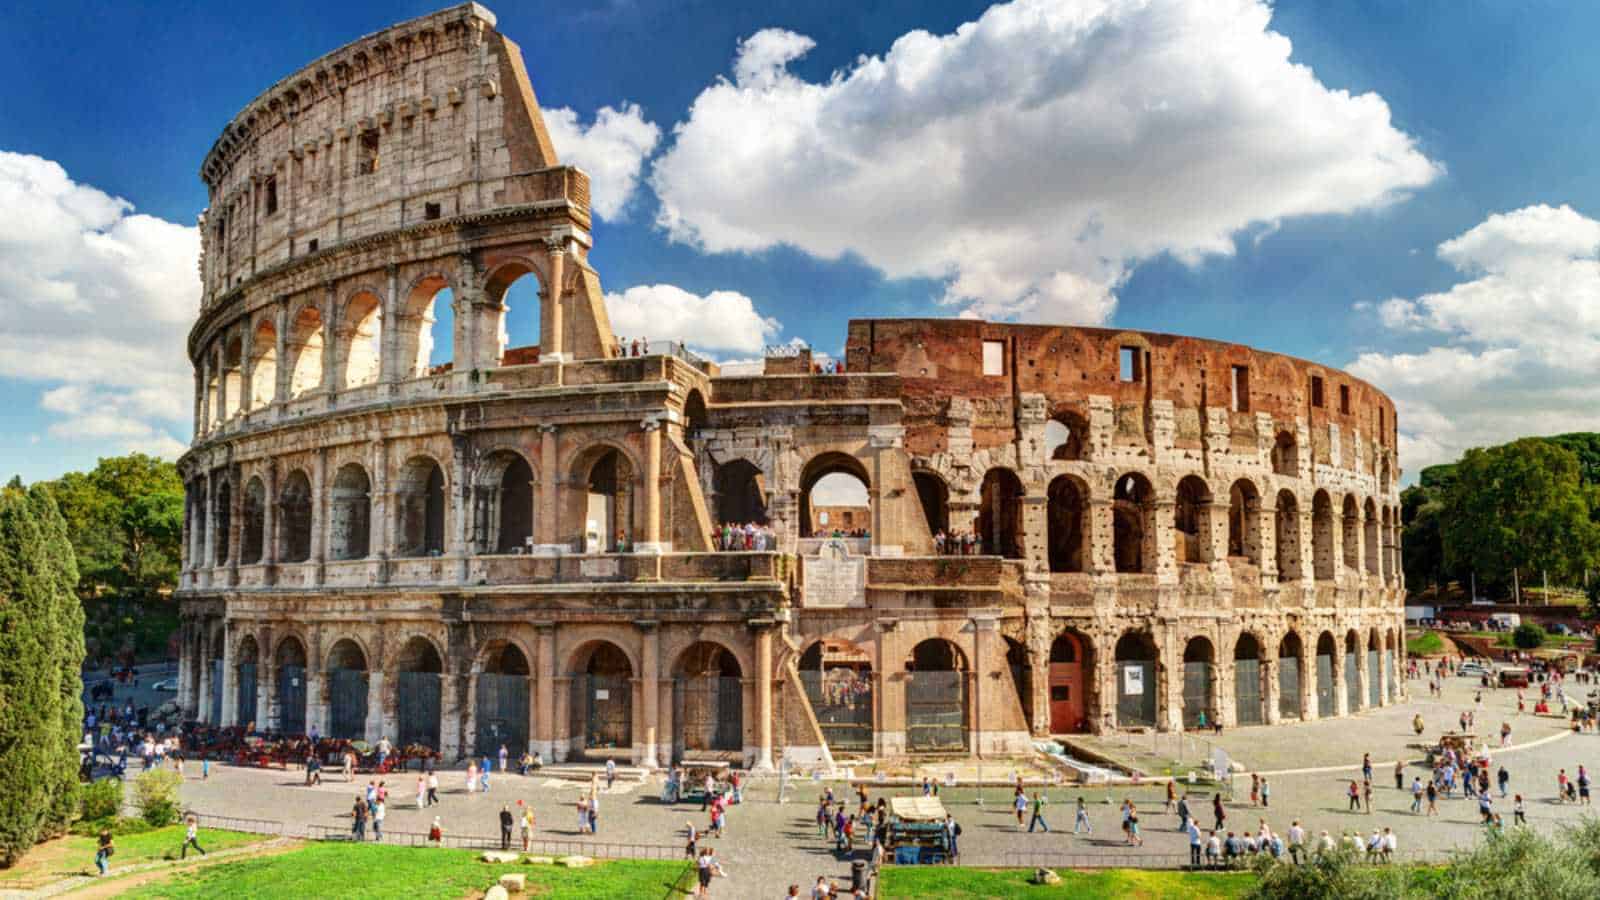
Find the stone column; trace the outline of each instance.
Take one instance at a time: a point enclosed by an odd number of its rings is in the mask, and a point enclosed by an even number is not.
[[[1263,647],[1264,655],[1261,661],[1262,692],[1264,705],[1264,722],[1269,725],[1280,724],[1280,700],[1281,694],[1278,668],[1280,664],[1275,650],[1269,651]]]
[[[1088,502],[1088,520],[1085,525],[1089,533],[1090,551],[1085,561],[1085,569],[1092,575],[1112,576],[1116,573],[1114,535],[1114,502],[1109,499],[1093,499]]]
[[[1278,577],[1276,527],[1276,502],[1270,497],[1261,497],[1253,511],[1247,509],[1247,514],[1253,513],[1256,519],[1255,527],[1258,538],[1259,558],[1259,566],[1263,589],[1268,585],[1275,585]]]
[[[229,528],[226,537],[228,549],[229,586],[238,585],[238,571],[240,564],[244,527],[243,512],[245,489],[242,483],[240,467],[236,464],[229,469]]]
[[[339,382],[337,370],[340,365],[340,346],[341,342],[339,314],[339,307],[335,284],[331,281],[324,284],[325,294],[322,309],[321,333],[323,338],[321,390],[331,397],[335,394]]]
[[[199,651],[198,693],[195,704],[196,708],[195,719],[210,723],[211,695],[213,684],[211,658],[213,650],[211,646],[211,631],[208,625],[202,624],[199,639]]]
[[[676,755],[675,733],[674,728],[673,678],[660,679],[658,687],[657,713],[659,744],[659,762],[664,767],[669,768],[673,765]]]
[[[1316,635],[1314,631],[1310,641],[1305,640],[1306,635],[1302,633],[1301,674],[1299,689],[1300,693],[1301,721],[1315,721],[1319,716],[1316,697],[1317,674],[1316,667]]]
[[[758,623],[755,635],[757,743],[757,753],[752,772],[768,773],[774,770],[773,755],[773,639],[774,623]]]
[[[237,724],[237,674],[234,667],[233,650],[234,640],[231,633],[233,629],[229,628],[224,631],[224,641],[222,651],[222,683],[219,688],[222,693],[221,718],[220,725],[229,726]]]
[[[452,436],[452,450],[450,467],[449,502],[450,516],[446,524],[447,535],[446,554],[457,558],[457,578],[463,582],[467,580],[468,570],[468,538],[471,518],[470,489],[467,462],[471,450],[468,436],[458,434]]]
[[[1333,658],[1334,684],[1334,700],[1335,714],[1342,717],[1350,714],[1348,699],[1348,686],[1347,682],[1354,674],[1347,671],[1347,654],[1342,641],[1337,641]]]
[[[640,766],[647,770],[653,770],[657,765],[660,635],[659,623],[651,620],[642,620],[636,623],[641,632],[642,645],[641,658],[641,687],[640,691],[642,722],[641,731],[643,750]]]
[[[216,494],[215,480],[209,471],[203,477],[203,514],[205,518],[204,541],[202,559],[202,568],[209,569],[217,565],[216,548],[217,517],[215,511]]]
[[[558,499],[558,447],[556,426],[547,424],[539,427],[541,437],[539,471],[539,492],[534,523],[535,539],[535,552],[544,555],[556,555],[562,548],[558,541],[559,508]]]
[[[566,255],[565,238],[548,240],[546,246],[548,257],[548,284],[544,285],[543,302],[541,309],[541,337],[540,363],[559,363],[568,359],[564,349],[564,320],[562,302],[564,278],[564,266]]]
[[[533,746],[544,761],[549,762],[555,760],[555,718],[556,674],[554,638],[554,625],[547,623],[536,624],[537,638],[537,678],[535,686],[535,705],[529,722],[534,723]]]
[[[275,311],[275,362],[276,368],[273,398],[273,403],[280,406],[288,400],[290,386],[292,378],[292,369],[287,358],[288,296],[280,296],[277,301],[277,307]]]
[[[1048,605],[1028,607],[1026,614],[1026,654],[1032,675],[1030,681],[1030,696],[1024,700],[1030,705],[1031,732],[1035,737],[1048,738],[1051,733],[1051,713],[1049,699],[1049,660],[1053,638]],[[1048,589],[1046,585],[1041,599],[1048,601]],[[1084,685],[1079,685],[1077,689],[1082,690]]]
[[[386,736],[390,736],[392,742],[397,741],[397,717],[395,713],[396,706],[389,702],[386,690],[386,673],[381,669],[368,669],[368,712],[365,724],[365,734],[367,742],[374,743]],[[373,663],[369,659],[368,666]]]
[[[372,477],[369,528],[369,557],[384,561],[392,555],[394,543],[393,534],[395,517],[392,513],[390,505],[391,495],[388,468],[387,440],[380,436],[373,441],[371,448],[371,465]],[[387,566],[379,566],[380,580],[387,580]]]
[[[193,404],[193,426],[192,433],[195,438],[199,438],[205,431],[204,398],[205,400],[204,361],[201,366],[196,368],[194,375],[195,386]]]
[[[470,712],[463,714],[469,707],[463,700],[460,692],[464,682],[470,693],[473,680],[471,676],[465,679],[454,673],[448,672],[441,675],[440,752],[445,759],[454,759],[460,756],[464,748],[470,746],[471,738],[464,746],[463,738],[471,719]]]
[[[1380,701],[1378,706],[1383,707],[1390,705],[1390,692],[1388,667],[1385,662],[1387,639],[1380,641],[1379,654],[1379,669],[1378,680]]]
[[[274,461],[268,460],[263,473],[264,496],[263,511],[263,542],[261,562],[270,571],[276,560],[278,544],[278,537],[276,533],[278,502],[277,487],[277,468]],[[268,584],[273,583],[270,574],[267,579]]]
[[[1358,646],[1356,653],[1356,677],[1358,705],[1362,710],[1370,707],[1370,675],[1368,659],[1368,648],[1363,641]]]
[[[327,736],[329,728],[329,699],[326,695],[327,687],[322,666],[324,661],[319,658],[310,658],[305,673],[306,712],[305,721],[308,736],[314,729],[318,735]]]
[[[400,337],[404,329],[401,323],[401,307],[398,265],[391,263],[386,267],[385,294],[382,298],[379,381],[387,385],[401,380]]]
[[[1301,504],[1297,512],[1298,522],[1299,570],[1298,586],[1304,591],[1304,605],[1309,608],[1315,605],[1314,520],[1312,511],[1307,504]]]
[[[565,762],[571,754],[570,711],[572,687],[572,677],[562,675],[553,679],[555,687],[554,695],[554,760]]]
[[[325,561],[330,518],[327,497],[328,488],[326,475],[327,461],[327,448],[318,448],[314,456],[312,470],[312,503],[310,556],[309,560],[314,566],[314,583],[321,584],[323,580],[323,566]]]
[[[662,516],[661,489],[661,421],[655,417],[642,422],[646,452],[644,477],[645,485],[645,505],[644,540],[635,545],[638,552],[661,553],[670,550],[670,544],[661,542],[661,520]]]
[[[1175,584],[1178,580],[1178,564],[1173,544],[1174,522],[1176,506],[1175,500],[1169,497],[1153,500],[1146,516],[1142,550],[1146,559],[1146,569],[1156,575],[1158,584]]]

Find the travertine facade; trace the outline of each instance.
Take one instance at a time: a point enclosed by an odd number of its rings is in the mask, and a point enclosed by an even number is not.
[[[805,356],[769,360],[764,375],[731,377],[687,352],[627,357],[610,330],[589,251],[588,176],[557,161],[519,54],[482,7],[469,4],[395,26],[332,52],[274,86],[229,124],[205,161],[204,302],[188,345],[196,373],[194,446],[179,463],[188,488],[181,701],[203,720],[434,744],[449,754],[526,743],[552,757],[611,753],[651,765],[687,755],[720,754],[756,768],[833,753],[1025,752],[1030,735],[1123,727],[1184,728],[1204,714],[1229,723],[1340,715],[1399,697],[1402,623],[1393,406],[1379,392],[1343,373],[1241,346],[1158,334],[942,320],[852,321],[843,373],[818,374]],[[811,486],[834,472],[857,478],[867,489],[866,538],[812,538]],[[539,346],[506,347],[507,287],[522,277],[539,285]],[[770,551],[717,551],[718,521],[766,521],[777,538]],[[976,555],[935,556],[939,532],[976,535]],[[433,343],[450,345],[451,364],[429,365]],[[453,329],[433,328],[448,301]]]

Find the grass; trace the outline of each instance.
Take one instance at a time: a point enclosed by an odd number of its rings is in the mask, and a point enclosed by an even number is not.
[[[1434,631],[1425,631],[1419,637],[1407,639],[1407,654],[1413,656],[1429,656],[1442,653],[1444,648],[1444,643],[1441,637]]]
[[[95,837],[70,835],[62,838],[46,842],[33,849],[12,868],[0,870],[0,889],[31,889],[76,875],[93,873],[97,841]],[[112,871],[129,866],[168,858],[177,859],[185,831],[184,826],[173,826],[137,834],[114,837],[115,852],[111,859]],[[260,835],[205,829],[200,833],[200,843],[208,852],[262,842],[270,838]]]
[[[409,900],[455,900],[494,884],[502,873],[519,872],[528,875],[528,892],[544,900],[655,900],[666,895],[687,868],[683,861],[609,861],[578,869],[549,866],[485,864],[474,851],[389,846],[374,844],[316,843],[281,854],[255,857],[176,873],[163,881],[145,884],[121,895],[132,898],[169,898],[173,900],[207,900],[218,897],[247,897],[253,900],[301,900],[308,897],[336,897],[342,900],[358,900],[405,897]]]
[[[1046,887],[1029,883],[1032,869],[985,869],[945,866],[889,866],[880,871],[879,898],[885,899],[937,897],[943,900],[1010,900],[1014,898],[1106,900],[1163,900],[1176,897],[1185,900],[1228,900],[1242,897],[1254,886],[1255,876],[1243,873],[1200,873],[1114,869],[1085,872],[1058,870],[1063,883]]]

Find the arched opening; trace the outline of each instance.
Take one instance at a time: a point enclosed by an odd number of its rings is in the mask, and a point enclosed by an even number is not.
[[[400,354],[400,378],[417,378],[451,371],[454,351],[454,322],[453,293],[444,277],[435,275],[419,281],[413,288],[400,315],[395,343]]]
[[[1358,505],[1353,495],[1346,495],[1343,502],[1342,511],[1342,557],[1345,570],[1353,576],[1360,573],[1360,560],[1361,523]]]
[[[304,646],[298,638],[290,636],[284,639],[278,645],[274,660],[276,672],[276,714],[277,730],[284,735],[300,735],[306,733],[306,715],[307,703],[306,680],[307,653]]]
[[[826,453],[811,460],[802,472],[800,499],[801,504],[800,519],[802,537],[870,537],[871,519],[870,483],[864,468],[854,457],[841,453]]]
[[[260,651],[254,636],[246,634],[240,639],[235,654],[235,682],[236,704],[234,723],[245,727],[249,731],[254,731],[257,718],[257,682]]]
[[[933,472],[925,471],[913,471],[912,478],[931,537],[942,533],[949,536],[948,505],[948,487],[942,478]]]
[[[1316,664],[1318,718],[1326,718],[1336,714],[1334,661],[1337,654],[1337,645],[1331,633],[1324,632],[1318,637]]]
[[[632,745],[632,666],[626,654],[616,645],[606,641],[596,641],[585,647],[576,658],[570,707],[570,725],[574,748],[580,755],[586,751],[629,750]]]
[[[1115,647],[1117,706],[1117,726],[1122,727],[1155,727],[1157,706],[1157,649],[1151,636],[1147,632],[1129,631],[1120,637]]]
[[[335,739],[364,740],[366,735],[369,675],[366,655],[358,644],[347,638],[336,641],[329,653],[326,685],[328,696],[327,704],[329,719],[328,736]]]
[[[1272,468],[1274,473],[1281,476],[1297,477],[1299,466],[1297,440],[1291,432],[1284,430],[1277,433],[1271,455]]]
[[[501,266],[493,271],[485,284],[485,291],[489,300],[504,307],[500,322],[500,354],[496,357],[498,365],[511,365],[537,362],[545,355],[542,343],[543,301],[541,280],[526,263],[515,261]]]
[[[1024,491],[1021,481],[1015,473],[1005,468],[992,468],[985,474],[981,487],[981,504],[978,517],[978,533],[986,554],[1015,559],[1023,558],[1022,500]]]
[[[418,456],[409,460],[402,469],[395,491],[396,539],[396,555],[402,557],[424,557],[443,554],[445,539],[445,483],[442,468],[431,458]]]
[[[235,336],[225,342],[221,353],[220,386],[223,409],[220,418],[227,419],[231,418],[243,411],[247,399],[244,395],[242,338]]]
[[[348,300],[339,327],[339,351],[341,366],[340,389],[351,389],[378,382],[380,375],[380,363],[382,356],[382,307],[380,299],[370,292],[361,292]]]
[[[1336,550],[1334,516],[1331,499],[1326,491],[1318,490],[1313,497],[1313,577],[1318,580],[1331,580],[1334,576],[1334,562]]]
[[[1153,572],[1155,552],[1148,552],[1147,544],[1153,534],[1153,487],[1143,475],[1135,472],[1124,475],[1116,483],[1113,506],[1114,557],[1117,573]]]
[[[1265,721],[1263,673],[1261,666],[1262,647],[1255,636],[1246,632],[1241,634],[1236,642],[1234,654],[1236,725],[1262,725]]]
[[[1361,669],[1360,653],[1362,644],[1357,634],[1352,631],[1345,636],[1345,654],[1342,674],[1344,679],[1348,712],[1354,713],[1364,705],[1360,682]]]
[[[1021,642],[1009,636],[1002,636],[1007,649],[1006,658],[1013,688],[1024,715],[1029,732],[1034,730],[1032,694],[1032,671],[1028,661],[1026,649]]]
[[[280,494],[279,539],[279,560],[286,563],[304,562],[310,559],[312,530],[312,494],[309,478],[303,470],[296,469],[287,476]]]
[[[1370,633],[1367,648],[1367,704],[1369,708],[1375,708],[1383,705],[1382,662],[1382,652],[1378,632],[1375,630]]]
[[[1301,669],[1301,658],[1304,650],[1299,635],[1293,631],[1285,633],[1279,644],[1278,661],[1278,705],[1280,718],[1303,719],[1303,712],[1301,704],[1301,686],[1304,674]]]
[[[440,730],[443,668],[440,654],[432,642],[422,636],[414,636],[403,645],[397,661],[396,708],[399,747],[419,746],[438,750],[440,746]]]
[[[717,521],[722,524],[766,523],[768,517],[764,473],[752,462],[743,458],[730,460],[716,467],[714,479],[717,505]]]
[[[873,749],[873,679],[870,656],[863,650],[850,642],[835,640],[820,640],[807,647],[798,663],[801,681],[829,749],[835,753],[870,754]]]
[[[522,552],[530,545],[533,534],[534,501],[533,472],[531,466],[521,454],[508,450],[498,450],[488,455],[480,467],[473,495],[475,547],[480,554],[509,554]]]
[[[229,557],[232,528],[232,489],[229,481],[223,480],[217,487],[215,501],[215,561],[217,565],[227,564]]]
[[[1368,498],[1364,507],[1365,571],[1368,575],[1379,576],[1381,563],[1379,551],[1379,519],[1376,506],[1372,498]]]
[[[207,711],[203,720],[210,724],[218,725],[222,723],[224,683],[224,632],[220,626],[213,630],[208,647],[209,656],[206,662],[206,669],[210,674],[210,686],[205,696]]]
[[[1071,629],[1058,635],[1051,644],[1049,663],[1049,678],[1050,726],[1052,734],[1082,733],[1088,730],[1088,684],[1083,673],[1093,671],[1089,639]]]
[[[289,399],[295,399],[321,389],[323,378],[323,325],[321,313],[315,306],[307,305],[299,310],[291,322],[285,345],[290,368]]]
[[[1397,660],[1399,653],[1396,634],[1392,628],[1386,632],[1383,651],[1384,655],[1384,664],[1387,675],[1388,694],[1390,701],[1398,701],[1401,695],[1399,679],[1397,677]]]
[[[683,440],[691,455],[698,458],[698,447],[709,424],[709,414],[704,396],[699,389],[691,389],[685,397],[684,404]]]
[[[1217,714],[1215,690],[1215,650],[1210,640],[1202,635],[1190,639],[1185,646],[1184,657],[1183,707],[1182,720],[1184,729],[1201,728],[1215,720]]]
[[[205,535],[209,516],[205,500],[204,480],[197,479],[186,485],[186,521],[191,525],[189,563],[192,568],[207,568],[211,562],[204,558]]]
[[[1259,566],[1261,561],[1260,508],[1260,496],[1253,482],[1246,479],[1238,479],[1230,486],[1229,511],[1229,557],[1245,558],[1250,564]]]
[[[589,468],[585,480],[587,485],[586,534],[594,537],[596,543],[607,552],[624,552],[631,546],[634,527],[632,496],[634,477],[633,468],[628,458],[614,448],[605,448]]]
[[[1049,460],[1080,460],[1085,458],[1085,449],[1087,445],[1088,423],[1082,416],[1071,412],[1059,412],[1046,423],[1044,428],[1045,458]]]
[[[251,347],[249,397],[250,409],[259,409],[268,406],[275,400],[278,368],[277,351],[277,329],[271,320],[264,319],[256,326]]]
[[[364,468],[356,463],[346,463],[337,471],[332,490],[329,543],[331,558],[335,560],[353,560],[366,558],[370,551],[371,522],[370,517],[370,480]]]
[[[264,484],[259,476],[251,478],[246,487],[242,507],[243,516],[240,553],[242,564],[251,565],[259,563],[265,553],[264,532],[266,498]]]
[[[1300,522],[1297,497],[1286,489],[1279,491],[1275,516],[1275,535],[1278,577],[1280,582],[1293,582],[1301,579]]]
[[[1212,495],[1205,481],[1198,476],[1190,475],[1181,479],[1177,486],[1174,514],[1174,549],[1176,559],[1186,563],[1202,563],[1210,561]]]
[[[528,659],[515,643],[506,642],[490,646],[485,657],[482,670],[476,677],[475,704],[475,752],[481,755],[494,756],[503,745],[514,756],[519,755],[529,747],[529,706],[531,669]]]
[[[684,752],[720,752],[743,753],[743,688],[741,668],[734,654],[720,644],[700,640],[685,649],[674,666],[674,719]]]
[[[1085,559],[1088,553],[1087,531],[1084,527],[1088,510],[1088,491],[1080,480],[1071,476],[1059,476],[1051,482],[1048,489],[1047,526],[1050,572],[1085,572]]]
[[[1382,510],[1381,515],[1380,548],[1380,575],[1386,582],[1394,576],[1393,560],[1390,556],[1392,535],[1392,520],[1389,507],[1385,506]]]
[[[956,645],[944,639],[930,638],[916,645],[905,663],[906,688],[907,747],[914,752],[965,752],[967,748],[967,663],[964,655]]]

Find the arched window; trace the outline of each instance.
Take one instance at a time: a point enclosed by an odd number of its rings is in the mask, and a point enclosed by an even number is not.
[[[1275,526],[1278,577],[1281,582],[1289,582],[1299,580],[1301,576],[1300,523],[1297,498],[1289,490],[1281,490],[1278,495],[1276,507]]]
[[[396,486],[395,511],[397,518],[396,539],[396,555],[403,557],[422,557],[442,554],[444,547],[445,525],[445,496],[443,471],[435,461],[427,457],[414,457],[406,463]]]
[[[742,751],[744,745],[742,672],[735,655],[721,644],[700,640],[684,650],[674,667],[674,722],[685,751]]]
[[[1260,496],[1254,484],[1247,479],[1238,479],[1230,486],[1229,509],[1229,556],[1246,558],[1251,564],[1259,566],[1261,561],[1260,509]]]
[[[481,467],[474,493],[474,527],[478,552],[505,554],[519,552],[529,544],[533,534],[534,494],[532,467],[521,454],[508,450],[499,450],[489,455]]]
[[[218,565],[226,564],[229,560],[230,538],[232,527],[232,489],[230,483],[224,479],[217,487],[215,502],[215,558]]]
[[[967,701],[966,660],[960,649],[947,640],[931,638],[916,644],[905,666],[907,671],[905,693],[908,748],[914,751],[963,751],[967,749],[966,705]]]
[[[871,514],[869,483],[864,467],[854,457],[841,453],[827,453],[811,460],[802,472],[800,501],[802,537],[823,537],[835,534],[847,536],[870,536]]]
[[[870,656],[857,645],[837,640],[823,640],[812,643],[801,656],[798,665],[801,682],[827,745],[834,751],[870,753],[873,747],[873,676]]]
[[[1368,498],[1364,506],[1365,569],[1368,575],[1376,576],[1380,574],[1381,559],[1379,549],[1379,531],[1380,525],[1376,505],[1372,499]]]
[[[630,748],[632,744],[632,720],[631,709],[633,669],[630,660],[621,648],[607,641],[596,641],[581,647],[575,656],[569,727],[576,750]]]
[[[454,322],[453,293],[447,281],[440,275],[425,277],[414,285],[401,312],[395,344],[398,349],[401,378],[417,378],[449,371],[452,367],[454,348]]]
[[[752,462],[743,458],[730,460],[716,467],[714,479],[716,495],[717,522],[730,524],[751,523],[763,524],[768,520],[764,473]]]
[[[498,358],[499,364],[510,365],[537,362],[544,354],[542,329],[544,320],[540,279],[526,263],[509,262],[494,270],[485,285],[488,299],[505,307],[499,327],[501,352]]]
[[[1318,490],[1313,499],[1313,577],[1318,580],[1331,580],[1334,576],[1334,564],[1336,549],[1336,531],[1331,498],[1325,490]]]
[[[1298,451],[1296,439],[1291,432],[1284,430],[1277,433],[1271,457],[1274,474],[1291,477],[1296,477],[1298,473]]]
[[[288,475],[280,492],[279,541],[279,560],[286,563],[303,562],[310,559],[312,528],[312,494],[309,479],[304,470],[295,470]]]
[[[304,645],[294,635],[283,639],[278,645],[274,659],[277,676],[274,684],[277,728],[281,733],[288,735],[300,735],[306,733],[306,717],[307,701],[305,673],[307,662],[307,656]],[[269,720],[274,716],[269,707]]]
[[[396,701],[398,740],[401,747],[419,745],[437,750],[440,745],[440,725],[442,706],[442,661],[437,649],[430,640],[415,635],[403,645],[397,661]]]
[[[1051,482],[1048,491],[1048,539],[1050,572],[1085,572],[1085,562],[1088,552],[1087,531],[1084,527],[1088,505],[1088,491],[1079,479],[1068,476],[1059,476]]]
[[[598,528],[601,543],[607,552],[623,552],[632,546],[635,528],[632,498],[635,475],[631,461],[616,448],[603,448],[584,476],[587,487],[587,528]]]
[[[241,412],[245,407],[247,398],[244,397],[242,339],[236,336],[225,341],[220,357],[220,389],[223,409],[219,415],[220,419],[229,419]]]
[[[527,658],[516,644],[505,642],[491,645],[477,679],[475,702],[476,732],[476,753],[493,757],[503,745],[513,754],[528,746],[530,666]]]
[[[319,311],[314,305],[307,305],[299,310],[291,323],[286,343],[286,354],[290,361],[290,376],[289,395],[291,399],[301,397],[321,389],[323,377],[323,322]]]
[[[348,300],[338,330],[341,370],[340,385],[342,389],[352,389],[379,381],[382,350],[382,308],[380,298],[369,292],[361,292]]]
[[[353,560],[369,556],[371,527],[370,512],[370,480],[364,468],[356,463],[347,463],[338,470],[333,484],[329,540],[330,557],[335,560]]]
[[[1358,574],[1360,566],[1359,560],[1361,535],[1361,523],[1358,505],[1353,495],[1345,495],[1342,512],[1342,554],[1344,566],[1349,573]]]
[[[251,348],[250,384],[248,389],[250,409],[261,409],[275,401],[278,366],[277,353],[277,331],[271,319],[263,318],[256,327]]]
[[[1211,561],[1211,538],[1210,519],[1212,512],[1212,495],[1204,480],[1194,474],[1185,477],[1178,483],[1174,511],[1175,547],[1177,559],[1187,563],[1199,563]]]
[[[981,487],[981,504],[978,517],[978,532],[985,554],[1017,559],[1023,558],[1022,500],[1024,493],[1022,483],[1015,473],[1005,468],[992,468],[985,474]]]
[[[356,740],[366,739],[369,678],[367,657],[359,645],[346,637],[336,642],[330,650],[326,675],[328,683],[329,721],[328,738]]]
[[[246,487],[243,499],[243,516],[241,542],[241,564],[252,565],[260,562],[265,552],[264,539],[264,529],[266,498],[264,484],[259,476],[251,478]]]
[[[1148,546],[1153,533],[1154,490],[1147,478],[1138,473],[1130,473],[1119,478],[1115,487],[1113,507],[1114,554],[1116,571],[1120,573],[1153,572],[1155,562],[1153,548]]]

